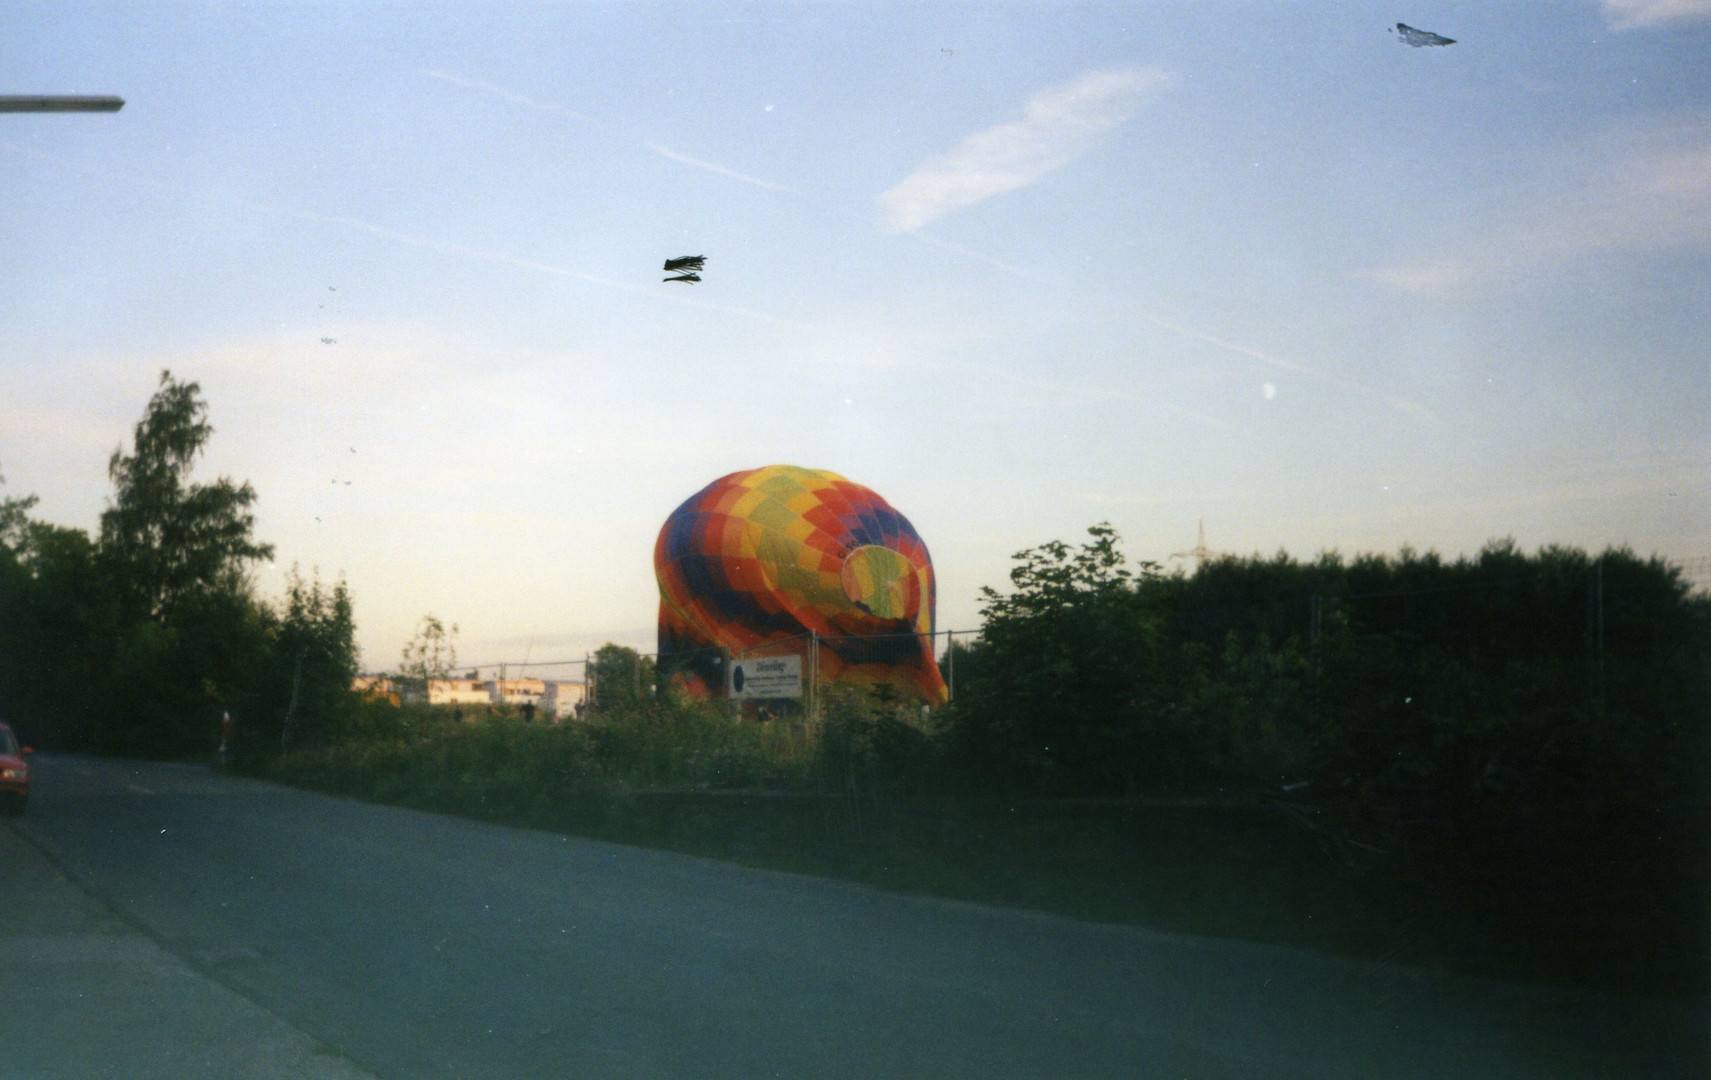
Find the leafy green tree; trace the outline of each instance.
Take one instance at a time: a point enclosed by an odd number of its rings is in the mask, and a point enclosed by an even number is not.
[[[34,497],[0,499],[0,693],[0,702],[38,745],[137,756],[200,757],[215,748],[221,711],[234,713],[240,749],[247,752],[330,737],[349,716],[349,683],[356,670],[352,602],[342,580],[329,588],[291,572],[285,601],[277,611],[256,597],[247,570],[273,550],[253,539],[253,488],[224,478],[205,484],[191,482],[192,469],[213,433],[198,386],[163,373],[126,454],[122,447],[108,462],[114,489],[96,544],[83,532],[31,520]]]
[[[325,589],[317,575],[306,582],[294,566],[287,579],[287,598],[275,634],[275,668],[278,675],[289,679],[286,705],[280,724],[278,744],[286,750],[298,745],[324,743],[338,736],[351,718],[354,703],[351,687],[358,670],[358,655],[354,637],[353,604],[343,579]]]
[[[114,565],[129,618],[169,619],[175,605],[198,593],[216,589],[236,594],[245,590],[244,573],[248,563],[272,557],[272,547],[253,539],[255,492],[247,482],[238,486],[225,477],[208,484],[189,483],[190,473],[213,433],[198,383],[177,381],[166,370],[135,432],[131,454],[116,449],[108,463],[115,494],[101,519],[101,552]]]
[[[4,545],[9,549],[14,549],[21,545],[29,520],[29,511],[39,502],[38,497],[33,496],[19,497],[8,496],[0,500],[0,545]],[[0,486],[5,483],[4,475],[0,473]]]
[[[107,676],[103,658],[108,654],[116,625],[116,610],[97,563],[96,548],[84,531],[30,520],[12,542],[0,541],[0,651],[9,661],[0,665],[0,695],[15,726],[40,748],[82,749],[102,706],[100,690]]]
[[[594,705],[601,711],[624,710],[652,700],[655,683],[655,665],[651,658],[641,656],[637,650],[609,642],[594,653],[590,665]]]
[[[1183,674],[1167,662],[1160,592],[1140,587],[1159,578],[1156,564],[1128,566],[1115,531],[1103,523],[1089,529],[1089,540],[1077,549],[1059,540],[1017,553],[1009,594],[986,588],[981,637],[958,660],[958,693],[950,708],[950,755],[979,787],[1047,793],[1123,792],[1178,781],[1189,766],[1170,708]]]
[[[56,526],[30,518],[36,497],[0,499],[0,658],[0,718],[10,723],[29,742],[44,749],[67,749],[81,746],[98,702],[97,690],[103,678],[102,642],[110,637],[113,615],[96,562],[94,546],[84,531]]]
[[[259,721],[267,706],[261,680],[269,655],[269,615],[253,596],[246,570],[254,561],[271,557],[272,547],[254,540],[253,488],[224,478],[203,485],[189,479],[213,432],[199,386],[165,372],[135,429],[131,453],[116,449],[108,465],[115,492],[101,520],[98,562],[118,614],[112,640],[104,644],[103,704],[91,727],[93,749],[122,754],[175,756],[204,753],[215,743],[220,710],[232,708],[242,728]]]
[[[458,627],[454,623],[448,632],[444,624],[435,615],[424,615],[418,626],[417,633],[403,648],[398,675],[404,678],[421,684],[425,692],[427,681],[448,678],[457,665],[456,642]]]

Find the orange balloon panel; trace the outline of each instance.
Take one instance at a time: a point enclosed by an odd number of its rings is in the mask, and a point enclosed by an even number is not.
[[[818,635],[820,680],[889,687],[927,702],[940,705],[949,697],[933,652],[935,585],[928,551],[909,521],[871,490],[831,472],[776,465],[731,474],[712,483],[681,505],[667,520],[656,543],[655,564],[660,590],[659,651],[662,666],[677,670],[692,688],[704,693],[723,684],[722,649],[738,653],[799,638]]]

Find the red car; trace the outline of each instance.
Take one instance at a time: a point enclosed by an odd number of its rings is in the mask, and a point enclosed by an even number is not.
[[[21,748],[12,730],[6,725],[0,722],[0,793],[10,813],[21,813],[27,805],[29,793],[29,767],[24,756],[32,751],[27,747]]]

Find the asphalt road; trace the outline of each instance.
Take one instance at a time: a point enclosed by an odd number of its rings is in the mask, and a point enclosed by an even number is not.
[[[389,1078],[1121,1077],[1126,1078],[1685,1077],[1702,1075],[1707,1046],[1703,1007],[1452,978],[1295,951],[886,894],[866,888],[320,796],[186,766],[38,756],[30,812],[9,826],[48,857],[88,904],[105,909],[187,973],[184,980],[98,994],[51,1026],[8,1032],[4,1020],[32,991],[0,978],[0,1031],[43,1062],[76,1043],[78,1024],[98,1035],[169,993],[218,992],[275,1022],[340,1070]],[[0,862],[0,892],[16,900],[22,860]],[[230,1026],[206,1038],[238,1042],[259,1037]],[[68,965],[55,979],[105,978]]]

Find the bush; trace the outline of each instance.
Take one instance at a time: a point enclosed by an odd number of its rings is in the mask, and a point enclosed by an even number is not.
[[[598,828],[608,824],[628,799],[627,785],[603,771],[595,760],[589,731],[575,726],[551,727],[501,719],[468,724],[410,714],[400,707],[384,706],[396,710],[393,740],[379,738],[281,754],[266,767],[267,775],[284,782],[376,801],[462,814],[510,823],[559,828]]]
[[[527,723],[502,713],[459,723],[445,708],[364,700],[353,705],[354,720],[345,738],[333,745],[290,751],[250,767],[281,781],[372,800],[547,827],[599,829],[618,819],[636,789],[683,788],[719,789],[800,785],[808,772],[814,751],[805,724],[798,720],[759,724],[734,717],[710,703],[650,702],[611,711],[596,721],[555,725]]]
[[[918,704],[898,699],[889,686],[872,689],[835,685],[822,691],[824,716],[816,747],[813,772],[820,790],[896,800],[939,792],[942,743],[922,720]]]

